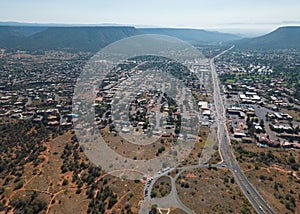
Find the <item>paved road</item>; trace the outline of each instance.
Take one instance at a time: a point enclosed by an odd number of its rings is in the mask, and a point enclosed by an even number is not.
[[[232,46],[231,48],[221,53],[215,57],[210,60],[210,64],[212,73],[212,78],[214,89],[214,103],[216,110],[216,122],[218,130],[219,151],[223,160],[223,164],[215,164],[210,166],[215,167],[227,167],[233,174],[237,183],[256,211],[261,214],[268,213],[275,213],[272,209],[247,179],[247,178],[243,172],[240,168],[236,159],[232,152],[230,144],[230,140],[228,131],[226,127],[226,113],[221,94],[219,84],[219,82],[214,62],[215,59],[233,48]],[[159,198],[151,199],[150,195],[152,187],[156,180],[164,174],[159,175],[153,179],[152,183],[149,187],[149,195],[145,199],[139,211],[139,214],[145,214],[149,212],[148,208],[149,204],[157,204],[161,208],[168,208],[172,206],[175,206],[181,209],[187,213],[194,213],[194,211],[185,206],[180,200],[177,192],[175,183],[177,178],[183,171],[188,170],[204,167],[209,167],[209,164],[197,164],[199,165],[186,166],[177,168],[179,171],[174,178],[169,176],[171,180],[172,188],[170,194],[163,198]]]
[[[214,60],[234,47],[233,45],[231,48],[221,53],[215,57],[210,60],[210,64],[212,73],[212,77],[214,89],[214,101],[216,109],[216,119],[218,126],[218,139],[220,143],[220,152],[223,158],[224,162],[232,172],[234,176],[237,183],[256,211],[263,214],[266,210],[269,213],[275,213],[265,200],[261,196],[248,180],[244,173],[240,168],[237,161],[234,156],[231,149],[230,144],[230,140],[228,131],[226,128],[226,118],[225,109],[221,95],[219,82],[214,62]]]
[[[144,198],[144,201],[139,211],[139,214],[144,214],[148,213],[149,209],[148,208],[151,203],[151,205],[155,204],[160,208],[164,208],[177,207],[189,214],[194,214],[195,212],[182,203],[178,196],[178,193],[176,187],[176,181],[182,172],[193,169],[209,167],[209,166],[214,167],[222,168],[225,166],[222,164],[211,164],[213,165],[205,164],[196,164],[198,165],[194,165],[179,167],[176,169],[179,171],[174,178],[170,176],[168,176],[170,178],[171,182],[171,192],[166,197],[160,198],[150,198],[151,188],[152,190],[153,185],[158,178],[164,175],[166,176],[167,173],[155,176],[149,187],[149,194],[148,196]]]
[[[155,204],[160,208],[164,208],[177,207],[186,212],[187,213],[195,214],[195,212],[183,204],[179,198],[178,195],[176,187],[176,181],[180,173],[178,173],[175,178],[168,176],[171,180],[171,192],[166,197],[160,198],[152,198],[150,197],[151,193],[151,190],[155,182],[160,176],[153,179],[152,183],[151,184],[148,189],[149,189],[149,193],[147,197],[144,198],[144,201],[139,211],[139,214],[145,214],[149,212],[149,208],[148,210],[149,205],[153,205]]]
[[[28,97],[28,101],[26,102],[25,106],[30,106],[32,103],[32,98],[30,97]]]

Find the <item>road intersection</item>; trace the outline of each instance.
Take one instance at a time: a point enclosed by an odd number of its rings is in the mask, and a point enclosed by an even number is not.
[[[188,166],[178,167],[176,169],[178,172],[175,177],[167,175],[169,171],[176,170],[171,168],[168,172],[160,174],[154,177],[151,185],[147,187],[150,192],[153,185],[158,178],[165,175],[171,179],[171,186],[172,188],[170,194],[165,197],[161,198],[151,198],[150,194],[146,196],[140,209],[139,214],[145,214],[149,212],[149,206],[156,204],[160,208],[164,208],[177,207],[181,209],[187,213],[195,213],[195,212],[182,203],[178,196],[176,188],[176,181],[179,175],[184,171],[194,169],[206,167],[227,168],[231,171],[235,179],[241,190],[248,199],[252,205],[256,212],[261,214],[268,213],[274,214],[275,213],[269,205],[262,197],[249,181],[239,166],[237,161],[231,149],[230,141],[230,137],[228,131],[226,127],[226,113],[221,94],[219,81],[214,62],[214,60],[232,49],[235,46],[233,46],[219,54],[213,58],[209,61],[211,69],[212,81],[214,90],[213,95],[217,128],[219,146],[219,150],[222,161],[218,164],[211,165],[207,164],[201,164]]]

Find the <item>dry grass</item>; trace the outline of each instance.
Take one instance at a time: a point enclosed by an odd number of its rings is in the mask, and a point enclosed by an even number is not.
[[[170,212],[170,214],[185,214],[187,213],[182,210],[178,208],[174,208],[176,209],[172,209]]]
[[[71,142],[72,135],[70,131],[53,139],[51,139],[48,143],[44,143],[48,148],[40,155],[46,160],[35,168],[30,164],[24,166],[24,172],[21,178],[24,183],[23,187],[17,190],[13,190],[15,185],[14,180],[11,180],[5,187],[4,197],[7,201],[7,205],[11,200],[25,199],[31,195],[34,191],[38,193],[38,198],[48,204],[45,213],[86,213],[90,199],[87,198],[85,191],[89,186],[84,183],[80,194],[76,194],[77,186],[76,184],[72,182],[72,172],[61,173],[61,167],[63,164],[63,160],[61,156],[64,150],[65,145]],[[106,213],[110,213],[115,209],[119,214],[123,208],[124,209],[127,204],[130,204],[133,213],[138,213],[139,207],[139,203],[143,198],[144,183],[128,180],[124,180],[104,173],[97,179],[97,187],[102,188],[104,179],[106,180],[107,184],[113,192],[117,194],[117,202],[111,210],[108,209]],[[88,164],[90,164],[83,153],[81,151],[79,154],[81,160]],[[62,185],[64,179],[68,180],[68,185]],[[4,182],[0,180],[1,183]]]
[[[199,132],[198,138],[194,146],[194,147],[191,152],[180,165],[181,166],[191,165],[195,165],[199,163],[199,156],[200,156],[207,141],[210,131],[210,129],[206,127],[201,127],[200,131]]]
[[[176,183],[177,188],[179,196],[182,202],[196,213],[241,213],[243,210],[248,212],[246,213],[255,213],[248,201],[245,197],[241,192],[237,184],[231,179],[233,178],[231,174],[228,170],[224,170],[194,169],[196,170],[191,170],[184,173],[179,177]]]
[[[252,144],[245,144],[239,143],[234,146],[242,146],[242,149],[257,156],[253,157],[246,155],[242,155],[236,152],[235,154],[238,158],[241,167],[244,171],[249,180],[274,210],[277,213],[300,213],[300,194],[299,196],[300,188],[300,173],[292,170],[289,161],[289,156],[294,156],[296,163],[300,163],[300,151],[290,150],[285,150],[281,148],[259,148]],[[261,158],[269,153],[270,152],[274,155],[274,159],[272,161],[262,162]],[[294,206],[291,205],[291,200],[295,200],[296,207],[293,209],[287,209]]]
[[[293,120],[296,121],[300,121],[300,112],[295,110],[290,110],[283,108],[279,111],[283,111],[281,112],[286,113],[293,117]]]
[[[153,186],[152,190],[156,192],[157,194],[156,198],[160,198],[168,195],[171,191],[171,182],[170,178],[166,176],[163,176],[161,177],[157,180],[156,181]]]
[[[270,205],[276,213],[299,213],[300,211],[299,195],[300,189],[300,183],[296,181],[293,177],[289,175],[289,173],[279,170],[275,168],[260,168],[259,170],[247,171],[246,175],[251,183],[252,183],[262,196]],[[288,195],[292,196],[296,202],[296,207],[294,211],[287,209],[286,205],[290,203],[286,198]],[[277,190],[274,188],[277,184]]]
[[[165,151],[159,154],[161,155],[169,151],[173,144],[173,140],[164,138],[164,143],[162,143],[160,139],[153,143],[149,145],[139,145],[128,142],[120,137],[119,135],[111,133],[109,133],[107,129],[103,129],[102,132],[103,137],[109,146],[115,151],[124,157],[131,158],[131,159],[144,160],[155,158],[159,148],[164,147],[165,147]]]

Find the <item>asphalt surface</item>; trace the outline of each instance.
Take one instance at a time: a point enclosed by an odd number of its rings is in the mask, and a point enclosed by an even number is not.
[[[216,115],[216,122],[218,130],[219,151],[223,161],[222,163],[218,164],[211,165],[211,167],[215,167],[222,168],[226,167],[233,173],[235,180],[239,186],[241,190],[248,199],[256,211],[256,212],[260,214],[269,213],[273,214],[275,213],[269,205],[252,185],[247,178],[239,166],[237,161],[231,149],[230,143],[230,139],[228,131],[226,127],[226,114],[225,107],[223,103],[218,77],[215,66],[214,61],[217,58],[233,48],[233,46],[227,50],[226,50],[210,60],[210,64],[211,68],[213,85],[214,91],[214,103]],[[160,177],[168,173],[163,173],[154,177],[150,185],[146,185],[145,189],[148,188],[148,195],[144,197],[144,200],[139,211],[139,214],[145,214],[149,213],[149,205],[155,204],[161,208],[167,208],[175,206],[181,209],[187,213],[195,213],[195,212],[183,204],[180,200],[177,193],[176,186],[175,182],[178,177],[183,171],[188,170],[204,167],[209,167],[209,164],[197,164],[199,165],[186,166],[177,168],[179,171],[174,178],[170,176],[172,187],[170,194],[163,198],[150,198],[152,187],[156,180]]]
[[[247,178],[239,166],[237,161],[231,149],[230,145],[229,134],[226,128],[226,118],[225,109],[221,95],[219,82],[214,62],[214,60],[220,56],[233,48],[233,45],[231,48],[221,53],[215,57],[210,60],[210,64],[212,73],[212,77],[214,88],[214,101],[216,108],[216,119],[218,126],[218,138],[220,147],[219,147],[221,155],[223,158],[224,162],[233,174],[237,183],[242,191],[248,199],[256,211],[261,214],[266,213],[275,213],[269,205],[252,185]]]
[[[177,177],[181,174],[176,174],[178,175],[174,178],[170,176],[168,176],[171,180],[171,192],[166,197],[160,198],[151,198],[151,190],[155,182],[161,175],[154,178],[149,187],[144,187],[150,189],[148,190],[149,192],[147,196],[146,195],[139,211],[139,214],[145,214],[149,213],[149,206],[152,205],[156,204],[159,208],[164,208],[177,207],[186,212],[187,213],[195,214],[195,212],[183,204],[179,198],[178,195],[176,187],[176,181]]]

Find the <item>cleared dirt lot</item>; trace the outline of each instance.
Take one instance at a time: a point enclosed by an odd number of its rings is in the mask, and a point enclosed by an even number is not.
[[[234,146],[235,150],[235,154],[239,162],[241,167],[245,172],[246,176],[263,197],[277,213],[300,213],[300,174],[298,170],[293,170],[291,166],[299,164],[300,160],[300,151],[280,148],[260,148],[253,144],[248,144],[238,143]]]
[[[241,192],[238,186],[235,182],[232,175],[229,171],[224,169],[211,170],[203,168],[205,169],[199,169],[187,171],[182,174],[176,182],[179,197],[184,204],[197,213],[255,213],[248,201],[245,197]]]

